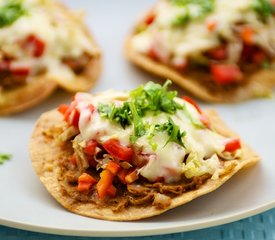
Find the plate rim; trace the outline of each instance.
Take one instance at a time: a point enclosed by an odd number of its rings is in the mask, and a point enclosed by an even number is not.
[[[125,229],[124,231],[118,230],[120,231],[112,230],[108,231],[104,230],[81,230],[63,229],[36,225],[4,219],[0,217],[0,225],[38,233],[59,235],[70,236],[93,237],[132,237],[147,236],[151,235],[152,236],[177,233],[203,229],[217,226],[222,225],[236,221],[256,215],[275,208],[275,200],[266,203],[261,205],[256,208],[240,211],[236,213],[231,214],[225,217],[218,217],[213,219],[209,221],[205,221],[193,224],[183,225],[178,225],[174,227],[146,229],[135,230],[131,230]]]

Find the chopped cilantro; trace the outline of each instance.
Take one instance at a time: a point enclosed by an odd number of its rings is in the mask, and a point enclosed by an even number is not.
[[[10,154],[6,154],[0,153],[0,164],[2,164],[6,161],[11,159],[12,155]]]
[[[133,102],[130,102],[128,103],[130,108],[133,120],[134,126],[134,136],[131,137],[131,141],[134,142],[135,142],[136,139],[142,136],[146,133],[144,125],[139,115],[135,105]]]
[[[130,111],[129,104],[126,102],[125,102],[122,107],[117,107],[113,104],[109,105],[105,104],[100,104],[98,109],[101,115],[101,117],[105,117],[119,124],[124,128],[130,125],[132,121],[131,113]]]
[[[275,8],[270,1],[266,0],[253,0],[252,6],[253,8],[258,14],[263,21],[266,21],[268,17],[272,16],[275,12]]]
[[[181,105],[177,104],[174,100],[174,99],[177,95],[177,91],[168,91],[167,89],[171,82],[170,80],[167,80],[165,84],[162,86],[158,84],[152,82],[148,82],[145,86],[141,86],[131,92],[130,95],[133,100],[133,101],[141,116],[144,116],[146,112],[150,111],[157,112],[165,112],[171,114],[175,113],[177,109],[181,109]]]
[[[8,3],[0,7],[0,28],[10,25],[13,23],[20,17],[26,13],[26,11],[23,7],[21,1],[14,0],[12,1],[7,1]]]
[[[155,127],[156,130],[159,131],[166,131],[169,137],[169,138],[166,143],[165,146],[170,142],[174,142],[178,144],[183,147],[185,147],[183,142],[182,139],[186,134],[186,132],[181,132],[179,126],[175,124],[173,120],[169,117],[168,121],[166,123],[159,125],[161,124],[157,124]]]

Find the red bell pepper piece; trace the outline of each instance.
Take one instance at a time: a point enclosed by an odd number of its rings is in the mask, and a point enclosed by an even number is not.
[[[26,40],[26,46],[29,50],[32,55],[32,56],[37,57],[41,57],[43,55],[45,48],[45,43],[40,39],[37,36],[33,35],[29,35]]]
[[[237,65],[231,64],[215,64],[211,65],[211,73],[216,83],[224,85],[234,83],[239,81],[243,79],[243,75],[240,69]]]
[[[200,114],[202,113],[202,111],[197,103],[191,98],[187,96],[183,96],[182,99],[186,101],[195,107]]]
[[[227,152],[232,152],[236,151],[236,150],[241,148],[241,143],[239,139],[233,139],[229,140],[228,142],[226,142],[224,151]]]
[[[84,152],[85,153],[89,155],[94,156],[95,154],[95,150],[97,146],[97,141],[93,139],[89,140],[86,144],[86,145],[83,150]]]
[[[119,141],[115,139],[110,139],[108,140],[102,144],[104,148],[110,155],[119,160],[122,160],[130,162],[134,154],[132,148],[121,145]]]
[[[97,182],[92,176],[86,173],[84,173],[80,175],[78,179],[78,184],[77,188],[79,192],[83,192],[89,190],[92,186],[93,185]]]

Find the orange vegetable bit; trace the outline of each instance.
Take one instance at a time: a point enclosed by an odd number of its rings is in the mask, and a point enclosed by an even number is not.
[[[214,32],[217,28],[217,22],[214,20],[210,20],[212,21],[207,21],[206,24],[206,26],[209,32]]]
[[[110,160],[107,164],[106,167],[106,169],[110,171],[113,175],[116,175],[120,168],[120,166],[116,163],[115,162]]]
[[[100,179],[97,184],[96,187],[99,198],[103,199],[106,195],[108,190],[112,184],[114,176],[109,170],[105,169],[100,174]]]
[[[68,110],[69,106],[66,104],[63,104],[59,105],[59,106],[57,110],[64,115],[67,110]]]
[[[125,178],[126,176],[129,172],[129,170],[127,169],[121,169],[117,172],[117,176],[121,183],[126,184]]]
[[[130,184],[137,180],[139,176],[138,177],[138,173],[137,170],[134,170],[132,171],[126,175],[125,180],[127,184]]]
[[[251,27],[245,26],[247,27],[243,27],[241,30],[240,34],[242,39],[243,39],[244,43],[248,44],[249,45],[253,44],[253,39],[254,31]]]
[[[89,190],[97,181],[90,175],[86,173],[84,173],[80,175],[78,179],[78,185],[77,189],[79,192],[83,192]]]

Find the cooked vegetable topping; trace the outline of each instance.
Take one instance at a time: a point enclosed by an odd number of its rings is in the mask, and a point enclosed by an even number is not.
[[[78,171],[87,173],[89,175],[81,175],[78,179],[78,192],[95,191],[99,199],[116,196],[117,192],[117,183],[129,185],[143,179],[153,183],[158,182],[173,183],[179,181],[183,178],[191,178],[209,174],[216,179],[222,171],[220,161],[237,159],[241,152],[241,145],[239,140],[224,137],[211,130],[209,120],[197,103],[189,97],[177,98],[177,93],[167,89],[171,81],[167,81],[163,86],[150,82],[128,93],[118,92],[108,92],[93,96],[83,93],[78,93],[69,106],[61,104],[58,109],[63,115],[68,127],[61,135],[66,132],[67,140],[71,140],[73,136],[65,131],[71,128],[76,129],[75,135],[73,142],[74,153],[70,161],[73,166],[77,165]],[[93,175],[96,171],[97,177]]]
[[[19,18],[23,15],[27,13],[26,9],[22,6],[22,4],[20,0],[10,0],[5,4],[1,6],[0,7],[0,28],[2,28],[12,24]]]
[[[0,153],[0,164],[2,164],[6,161],[11,159],[12,157],[12,155],[10,154],[6,154]]]

